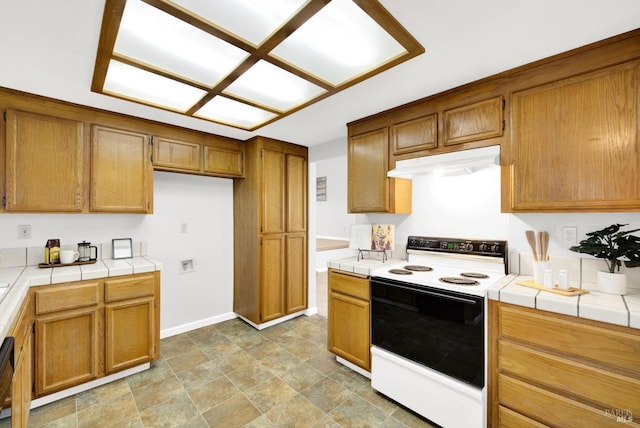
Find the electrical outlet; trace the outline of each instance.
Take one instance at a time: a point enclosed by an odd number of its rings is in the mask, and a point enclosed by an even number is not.
[[[180,228],[179,230],[181,234],[184,234],[188,232],[188,223],[182,223],[180,224]]]
[[[566,226],[562,227],[562,243],[566,246],[573,246],[577,245],[577,227],[569,226]]]
[[[194,259],[183,259],[185,260],[180,260],[179,265],[179,274],[183,274],[195,272],[195,266]]]
[[[31,239],[32,235],[31,230],[31,225],[18,225],[18,239]]]

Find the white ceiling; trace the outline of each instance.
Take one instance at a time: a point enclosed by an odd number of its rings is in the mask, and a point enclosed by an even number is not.
[[[0,86],[47,96],[80,104],[123,113],[244,140],[254,135],[261,135],[310,146],[346,137],[346,123],[499,72],[640,27],[640,0],[381,0],[381,2],[426,49],[426,53],[285,118],[257,130],[252,133],[105,96],[90,91],[104,5],[104,0],[0,0]]]

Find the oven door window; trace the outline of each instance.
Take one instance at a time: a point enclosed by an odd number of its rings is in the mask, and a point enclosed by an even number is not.
[[[426,289],[388,280],[379,280],[374,278],[371,283],[372,291],[371,317],[373,345],[424,365],[442,373],[481,388],[484,387],[484,298],[443,291],[438,289]]]

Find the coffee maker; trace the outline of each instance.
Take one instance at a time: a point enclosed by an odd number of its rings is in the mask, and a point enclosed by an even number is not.
[[[80,262],[92,261],[97,259],[97,246],[91,246],[89,242],[84,241],[78,244],[78,251],[79,255],[78,260]]]

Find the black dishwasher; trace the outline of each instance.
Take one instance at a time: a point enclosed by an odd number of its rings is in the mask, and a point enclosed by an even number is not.
[[[14,341],[14,337],[5,337],[0,348],[0,410],[2,410],[5,402],[11,391],[11,382],[13,377],[14,369],[13,365],[14,363],[13,359]]]

